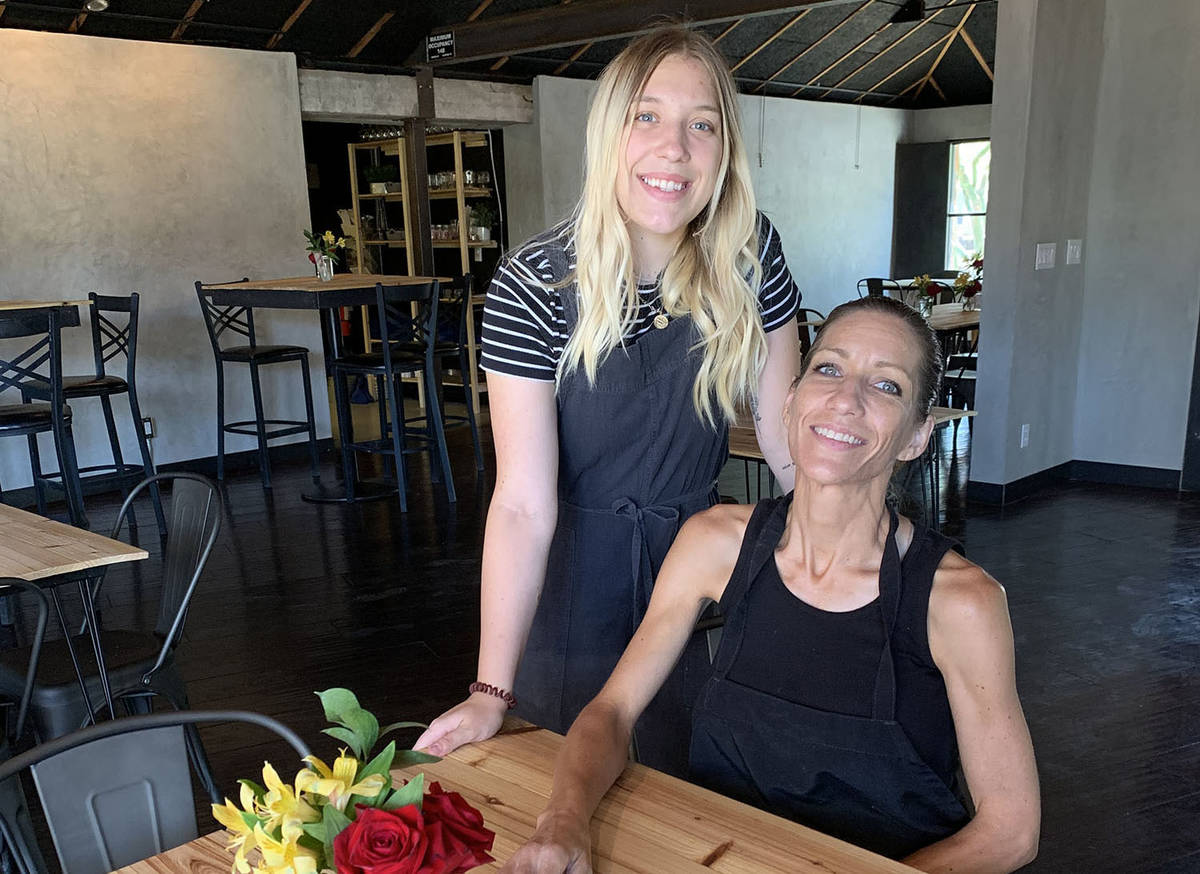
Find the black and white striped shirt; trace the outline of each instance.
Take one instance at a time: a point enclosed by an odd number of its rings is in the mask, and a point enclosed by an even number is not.
[[[549,253],[556,249],[563,256],[553,260],[560,264],[565,260],[568,272],[574,270],[575,258],[571,224],[565,222],[531,239],[499,263],[487,294],[483,319],[481,365],[485,371],[552,382],[568,338],[561,289],[547,286],[564,278],[554,270]],[[767,333],[791,321],[800,304],[800,293],[786,265],[778,232],[766,217],[760,214],[759,254],[763,275],[759,295],[759,311]],[[653,328],[653,318],[659,312],[660,289],[657,283],[639,284],[639,312],[624,340],[630,344]]]

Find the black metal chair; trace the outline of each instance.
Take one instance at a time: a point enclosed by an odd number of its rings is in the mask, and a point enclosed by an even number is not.
[[[272,440],[301,433],[308,433],[313,481],[319,481],[319,462],[307,347],[297,345],[260,345],[257,341],[252,307],[214,304],[210,292],[197,281],[195,287],[215,358],[217,381],[217,479],[224,480],[225,434],[230,433],[257,437],[260,475],[264,488],[271,488],[271,474],[268,443]],[[301,365],[303,394],[306,407],[306,421],[265,418],[259,371],[259,367],[298,361]],[[225,386],[224,367],[226,363],[249,365],[256,419],[225,423]],[[221,346],[220,338],[227,330],[248,339],[248,345]]]
[[[413,285],[376,286],[376,303],[380,350],[342,356],[331,363],[339,421],[344,479],[348,499],[354,500],[356,476],[354,453],[360,451],[389,455],[393,458],[401,511],[407,513],[407,480],[403,455],[428,450],[434,479],[443,480],[448,502],[456,500],[438,398],[436,345],[433,334],[438,319],[439,282],[431,281]],[[378,402],[387,406],[381,413],[381,437],[376,440],[354,441],[347,378],[358,375],[379,377],[383,387]],[[410,372],[420,372],[427,399],[423,433],[405,428],[400,376]],[[407,439],[415,439],[421,446],[406,449]]]
[[[810,330],[810,327],[819,328],[810,322],[825,322],[825,315],[815,309],[805,308],[799,308],[797,316],[800,350],[801,356],[807,355],[810,349],[815,330]]]
[[[221,527],[222,502],[216,485],[205,477],[192,473],[156,474],[133,489],[121,507],[110,536],[115,539],[121,532],[134,500],[151,486],[170,481],[172,485],[168,528],[157,617],[153,632],[105,628],[98,622],[107,673],[114,700],[121,700],[131,712],[148,711],[153,697],[162,696],[175,710],[189,707],[185,687],[173,657],[180,640],[189,604]],[[42,645],[38,672],[29,701],[33,731],[42,741],[66,734],[95,719],[89,704],[98,700],[97,710],[105,707],[102,682],[94,662],[82,662],[91,646],[75,646],[74,654],[64,638]],[[25,665],[30,659],[30,647],[0,652],[0,695],[12,701],[21,694]],[[197,734],[189,733],[189,748],[202,775],[207,772],[207,762]],[[90,584],[91,599],[94,603],[101,585],[99,581]],[[86,698],[81,682],[81,673],[86,684]]]
[[[64,399],[61,351],[61,311],[55,308],[34,312],[8,311],[0,312],[0,340],[35,338],[30,345],[8,358],[0,357],[0,393],[9,387],[23,393],[26,382],[33,381],[48,386],[48,403],[0,404],[0,436],[25,436],[28,442],[38,513],[46,515],[45,485],[55,477],[60,481],[65,493],[69,522],[78,527],[88,527],[75,448],[71,430],[72,411]],[[47,475],[42,473],[37,434],[52,433],[59,464],[59,474]]]
[[[870,296],[889,296],[903,299],[903,288],[899,282],[889,278],[879,278],[873,277],[861,279],[857,282],[857,289],[859,297]]]
[[[92,726],[39,745],[0,764],[0,785],[15,783],[19,773],[30,768],[62,869],[73,874],[100,874],[137,862],[197,838],[198,832],[182,728],[195,733],[197,723],[240,722],[268,729],[287,742],[297,756],[296,768],[311,754],[308,747],[291,729],[261,714],[239,711],[193,711],[132,716]],[[0,833],[13,853],[20,874],[42,874],[38,864],[13,837],[20,828],[0,809]],[[222,800],[215,786],[205,786],[214,805]]]
[[[460,374],[466,412],[465,416],[447,415],[443,404],[441,408],[443,428],[468,425],[472,437],[477,472],[484,470],[484,465],[471,387],[472,363],[468,342],[467,321],[471,316],[471,305],[473,278],[471,274],[464,274],[447,283],[439,283],[438,328],[434,353],[441,361],[453,363],[457,367]],[[421,418],[409,419],[409,424]],[[443,393],[439,392],[439,402]]]
[[[129,479],[135,482],[154,475],[155,471],[146,436],[142,426],[142,417],[136,389],[136,354],[139,314],[139,296],[136,292],[128,296],[105,296],[93,292],[89,294],[92,339],[95,375],[63,376],[63,395],[68,402],[86,398],[99,398],[102,404],[113,461],[113,465],[99,465],[80,468],[80,474],[87,480],[86,474],[111,472],[120,481],[123,494],[127,495]],[[111,398],[123,394],[127,397],[142,464],[126,464],[123,458]],[[22,392],[27,401],[31,398],[44,401],[51,400],[51,386],[43,380],[26,380],[22,385]],[[106,363],[119,355],[125,356],[125,378],[106,373]],[[156,485],[151,492],[160,534],[166,535],[166,525]],[[111,314],[123,314],[125,318],[111,318]],[[35,476],[41,476],[41,470],[35,470]]]

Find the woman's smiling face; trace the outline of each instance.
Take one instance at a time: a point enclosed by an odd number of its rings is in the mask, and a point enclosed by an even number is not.
[[[697,60],[673,54],[663,59],[648,79],[639,101],[631,108],[626,146],[620,160],[616,190],[617,201],[633,233],[652,236],[673,244],[683,237],[688,225],[710,201],[723,155],[722,118],[718,94],[705,68]]]
[[[807,369],[793,386],[784,410],[790,450],[798,474],[821,484],[857,483],[890,476],[895,462],[919,457],[928,441],[931,419],[918,419],[916,393],[921,351],[911,329],[899,319],[885,313],[864,311],[847,314],[821,330]]]

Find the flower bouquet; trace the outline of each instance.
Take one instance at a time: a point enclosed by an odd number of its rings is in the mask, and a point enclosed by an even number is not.
[[[978,305],[974,298],[982,291],[983,257],[979,254],[975,254],[965,265],[966,269],[957,275],[954,285],[957,299],[963,302],[963,310],[973,310]]]
[[[339,258],[337,250],[346,247],[346,241],[344,237],[336,237],[332,231],[327,230],[319,236],[312,231],[305,229],[304,234],[308,244],[305,250],[309,252],[309,260],[314,264],[318,277],[324,281],[331,280],[333,273],[333,265]]]
[[[307,768],[298,772],[292,784],[284,783],[270,763],[263,763],[263,785],[241,779],[240,807],[227,799],[223,805],[213,805],[213,815],[231,834],[229,848],[235,851],[232,871],[242,874],[310,874],[456,874],[493,861],[489,853],[495,835],[483,826],[482,815],[457,793],[444,791],[436,781],[426,787],[422,773],[394,788],[389,774],[392,768],[438,761],[437,757],[413,750],[397,750],[394,740],[371,758],[378,738],[396,729],[425,727],[419,723],[401,722],[382,727],[348,689],[334,688],[318,693],[327,719],[335,725],[322,731],[347,745],[353,756],[344,747],[331,767],[313,755],[306,758]],[[250,853],[257,849],[258,861],[252,867]]]

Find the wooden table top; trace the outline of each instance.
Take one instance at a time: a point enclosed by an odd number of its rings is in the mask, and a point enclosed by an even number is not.
[[[395,286],[414,285],[430,282],[430,277],[347,273],[335,274],[331,280],[322,281],[314,275],[299,277],[203,285],[207,289],[294,291],[321,292],[373,289],[377,283]],[[438,277],[439,281],[450,281],[446,278]]]
[[[146,550],[16,508],[0,504],[0,578],[14,578],[29,581],[35,581],[59,575],[101,566],[148,558]]]
[[[82,300],[50,301],[18,300],[8,300],[0,301],[0,311],[17,310],[31,310],[51,308],[86,306],[91,305],[88,299]]]
[[[852,874],[900,874],[914,869],[781,818],[637,764],[630,764],[601,804],[592,822],[593,856],[595,874],[709,874],[714,871],[729,874]],[[479,872],[496,871],[532,833],[536,818],[549,799],[555,759],[564,740],[561,736],[514,720],[506,724],[505,731],[491,740],[463,747],[438,763],[393,772],[399,776],[423,771],[427,781],[438,780],[444,788],[457,791],[482,812],[486,826],[497,833],[493,853],[498,862],[474,870]],[[224,849],[223,833],[216,833],[122,870],[130,874],[227,874],[233,857]]]

